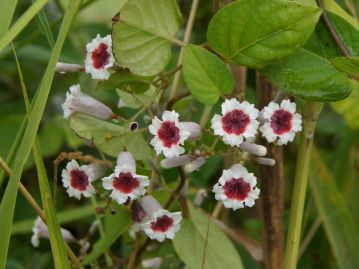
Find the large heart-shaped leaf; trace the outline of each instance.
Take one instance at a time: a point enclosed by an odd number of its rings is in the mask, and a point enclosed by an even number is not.
[[[207,34],[208,43],[210,47],[226,59],[235,63],[248,66],[254,68],[262,68],[291,54],[299,48],[303,46],[312,33],[319,18],[321,12],[316,6],[310,5],[304,5],[295,1],[281,0],[240,0],[226,6],[217,13],[210,22]]]
[[[192,45],[187,45],[184,50],[183,61],[183,77],[188,88],[192,95],[202,103],[206,105],[214,105],[222,94],[228,94],[232,92],[234,85],[234,80],[232,75],[225,64],[214,54],[198,46]]]
[[[181,21],[181,16],[177,4],[175,0],[129,0],[122,8],[120,13],[114,18],[114,22],[112,30],[113,52],[116,59],[120,65],[129,68],[131,72],[138,75],[147,76],[154,75],[162,71],[168,63],[171,57],[171,45],[170,41],[175,35],[179,28]]]
[[[191,220],[183,220],[181,224],[181,228],[174,239],[173,243],[177,253],[187,266],[193,269],[199,269],[204,268],[208,269],[231,268],[242,269],[243,267],[242,262],[238,253],[232,243],[223,232],[219,229],[217,225],[211,221],[203,212],[190,206]],[[209,227],[208,225],[208,221],[210,221]],[[208,241],[206,243],[206,237]],[[205,260],[203,258],[205,254]],[[205,247],[207,248],[205,252]]]
[[[342,72],[333,66],[331,59],[340,56],[340,52],[333,40],[324,24],[320,22],[307,44],[296,53],[292,55],[280,62],[267,67],[261,71],[265,76],[283,90],[288,91],[294,94],[308,99],[320,101],[336,101],[347,97],[350,93],[352,88],[352,84],[349,78]],[[342,32],[342,39],[354,55],[358,54],[359,42],[359,32],[349,23],[340,17],[328,12],[328,14],[335,27]]]
[[[144,139],[141,133],[132,132],[126,131],[127,129],[120,125],[108,122],[83,114],[78,113],[70,117],[70,125],[73,131],[79,136],[90,141],[100,150],[106,154],[115,157],[125,148],[132,153],[137,160],[145,160],[151,157],[152,152],[148,144]]]

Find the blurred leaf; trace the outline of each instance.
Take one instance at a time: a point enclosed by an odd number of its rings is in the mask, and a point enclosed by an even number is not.
[[[262,68],[267,65],[283,58],[293,53],[299,48],[303,46],[312,33],[319,18],[321,12],[319,8],[315,6],[305,6],[294,1],[276,0],[248,0],[244,1],[237,1],[224,7],[214,16],[209,25],[207,35],[208,43],[211,48],[226,59],[240,65],[244,65],[253,68]]]
[[[100,90],[109,90],[122,89],[132,93],[139,94],[143,93],[149,89],[153,77],[148,77],[138,76],[130,73],[129,71],[125,70],[121,70],[111,75],[109,79],[104,81],[100,82],[98,88]]]
[[[339,70],[346,73],[347,74],[353,76],[359,76],[359,57],[337,57],[332,59],[331,58],[331,63]]]
[[[234,87],[234,80],[232,74],[224,63],[214,54],[198,46],[192,45],[186,45],[184,50],[183,59],[183,77],[188,88],[192,95],[202,103],[206,105],[212,105],[216,103],[221,95],[231,93]]]
[[[104,237],[99,239],[93,246],[91,251],[82,262],[85,265],[89,264],[94,261],[107,251],[116,240],[125,232],[129,229],[131,222],[129,214],[124,207],[116,206],[116,214],[114,215],[110,214],[107,210],[106,217],[106,228]]]
[[[150,89],[143,93],[139,94],[130,93],[126,91],[121,90],[117,90],[117,92],[120,98],[124,103],[125,106],[127,107],[136,109],[141,107],[150,105],[152,103],[158,103],[158,100],[160,97],[155,87],[151,86]]]
[[[2,0],[1,4],[0,15],[0,36],[4,36],[8,30],[10,26],[16,7],[17,3],[17,0]]]
[[[47,39],[48,42],[50,47],[53,48],[55,41],[53,37],[49,22],[48,21],[45,13],[43,9],[37,14],[38,20],[38,22],[41,30]],[[36,0],[32,0],[33,4],[35,1]]]
[[[339,16],[348,22],[355,28],[359,31],[359,22],[344,10],[337,4],[335,0],[323,0],[324,6],[326,10]]]
[[[339,268],[346,269],[354,269],[359,268],[359,256],[357,255],[359,247],[359,238],[358,231],[355,226],[347,205],[328,169],[317,150],[313,148],[312,160],[311,164],[310,185],[312,189],[318,210],[323,220],[324,226],[325,229],[333,250],[338,262]]]
[[[193,208],[193,206],[190,206],[191,220],[184,219],[181,224],[181,228],[174,238],[173,243],[177,253],[187,266],[193,269],[199,269],[204,268],[208,269],[231,268],[239,269],[243,268],[242,262],[238,253],[231,241],[226,236],[218,227],[218,226],[209,219],[201,210]],[[208,238],[206,254],[205,253],[205,249],[207,233],[208,221],[210,221],[208,233]],[[205,267],[202,267],[202,259],[205,254]]]
[[[357,81],[352,80],[353,88],[351,95],[347,98],[343,100],[336,102],[331,103],[333,109],[344,117],[349,127],[353,129],[359,129],[359,105],[358,107],[359,101],[359,82]]]
[[[106,154],[115,157],[124,149],[124,145],[126,145],[127,150],[131,152],[137,160],[144,160],[150,158],[151,154],[151,150],[150,148],[144,139],[141,133],[131,132],[126,132],[126,130],[123,126],[109,122],[104,121],[84,114],[77,113],[71,117],[69,121],[72,129],[77,135],[91,142],[100,150]]]
[[[0,228],[0,268],[5,268],[6,260],[12,227],[12,223],[17,195],[18,187],[23,169],[26,161],[30,153],[45,107],[50,90],[56,68],[56,64],[59,58],[61,50],[73,19],[74,18],[81,1],[79,0],[71,0],[69,4],[68,8],[64,16],[58,36],[47,67],[42,80],[38,89],[38,97],[33,105],[31,114],[28,118],[28,124],[16,155],[14,165],[11,166],[13,173],[8,183],[0,205]],[[29,17],[29,13],[25,13],[23,16]],[[30,12],[35,12],[32,8]]]
[[[4,48],[24,29],[33,18],[42,8],[48,1],[49,0],[37,0],[37,1],[30,6],[30,7],[16,22],[5,34],[1,35],[0,42],[0,54]],[[12,16],[11,12],[11,8],[7,7],[10,9],[8,10],[2,10],[5,12],[9,12],[11,13],[9,14],[4,15],[5,19],[6,20],[8,20],[10,14],[10,17],[10,21]],[[6,29],[7,31],[8,24],[7,26],[8,22],[9,21],[5,21]]]
[[[154,75],[162,71],[171,59],[171,42],[178,30],[181,22],[181,16],[175,0],[128,0],[121,10],[119,14],[114,18],[115,22],[112,29],[113,50],[115,58],[121,66],[129,68],[131,72],[138,75],[149,76]]]

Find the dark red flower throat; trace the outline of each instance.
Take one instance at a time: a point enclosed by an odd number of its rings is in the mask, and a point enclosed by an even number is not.
[[[107,44],[103,43],[102,43],[93,51],[91,56],[93,61],[93,65],[96,69],[100,69],[102,68],[109,63],[110,55],[107,50],[108,48]]]
[[[222,126],[225,132],[232,134],[240,135],[245,132],[246,129],[250,122],[250,117],[245,113],[241,110],[236,109],[232,111],[225,114],[222,118]]]
[[[292,113],[289,112],[283,109],[279,109],[274,112],[270,120],[270,125],[273,130],[275,134],[280,135],[286,133],[290,131],[292,127],[292,120],[293,116]]]
[[[130,172],[126,172],[126,173],[121,172],[118,176],[114,177],[113,182],[113,186],[116,190],[126,194],[133,192],[140,184],[140,183],[137,178],[133,177],[131,173]]]
[[[160,232],[165,232],[171,227],[173,223],[173,219],[170,217],[166,215],[164,215],[154,220],[156,221],[151,222],[151,227],[153,231]]]
[[[84,171],[79,169],[74,169],[70,171],[70,183],[71,187],[80,191],[85,191],[89,183],[88,177]]]
[[[248,183],[242,178],[237,179],[233,178],[225,183],[223,187],[224,193],[229,199],[239,200],[241,201],[247,198],[250,191],[251,191],[251,187],[249,183]]]
[[[180,139],[180,131],[178,127],[176,126],[174,122],[168,121],[164,121],[158,131],[158,133],[157,133],[159,138],[162,142],[164,146],[169,148],[170,147],[178,143]]]

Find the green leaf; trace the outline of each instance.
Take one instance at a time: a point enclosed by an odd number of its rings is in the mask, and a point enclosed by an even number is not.
[[[53,48],[55,43],[55,41],[51,30],[50,25],[47,19],[44,9],[43,9],[38,13],[37,18],[38,16],[38,23],[41,30],[45,36],[48,42],[50,47]],[[36,0],[32,0],[33,4],[35,1]]]
[[[109,122],[104,121],[84,114],[77,113],[71,117],[69,121],[72,129],[78,136],[90,141],[100,150],[106,154],[115,157],[117,157],[120,152],[124,150],[124,145],[126,145],[127,150],[131,152],[136,160],[145,160],[151,157],[152,153],[150,148],[141,133],[135,131],[133,132],[127,132],[123,126]]]
[[[216,104],[221,95],[231,93],[234,87],[234,80],[232,75],[225,64],[214,54],[198,46],[192,45],[186,45],[184,50],[183,59],[183,78],[191,94],[202,103],[206,105],[211,105]]]
[[[176,252],[186,265],[192,269],[199,269],[204,268],[208,269],[231,268],[242,269],[243,267],[242,262],[239,255],[231,241],[226,236],[218,227],[217,225],[208,219],[208,216],[201,211],[190,206],[191,220],[184,219],[181,224],[181,228],[174,238],[173,242]],[[208,233],[208,239],[205,260],[205,267],[202,267],[202,262],[205,251],[204,249],[206,244],[208,221],[210,221]]]
[[[49,0],[38,0],[34,3],[30,6],[30,7],[16,22],[9,30],[9,31],[5,33],[7,34],[1,35],[0,44],[0,52],[22,31],[34,17],[39,12],[40,12],[43,7],[48,1]]]
[[[17,2],[17,0],[2,0],[1,4],[0,15],[0,36],[4,36],[8,30],[10,25],[16,8]]]
[[[357,255],[359,247],[359,236],[352,217],[349,212],[348,207],[335,182],[318,152],[314,147],[312,157],[310,183],[318,210],[323,220],[325,230],[333,250],[338,262],[338,268],[347,269],[354,269],[359,268],[359,256]]]
[[[169,62],[171,55],[171,42],[178,30],[181,22],[181,16],[177,4],[175,0],[129,0],[122,8],[119,14],[114,18],[115,22],[112,29],[113,50],[115,58],[121,66],[129,68],[131,72],[138,75],[147,76],[155,75],[163,70]]]
[[[152,103],[158,103],[158,98],[159,100],[160,96],[156,90],[156,88],[152,86],[153,87],[150,87],[148,91],[144,92],[145,93],[137,94],[133,93],[122,90],[118,90],[117,92],[120,98],[124,103],[126,107],[128,107],[136,109],[141,108],[141,107],[150,105]]]
[[[14,161],[14,165],[11,167],[13,172],[8,183],[0,205],[0,228],[0,268],[5,268],[5,266],[9,243],[16,200],[20,178],[26,161],[30,153],[37,132],[50,90],[55,71],[57,61],[58,61],[62,47],[72,22],[76,14],[81,1],[79,0],[72,0],[69,4],[68,8],[64,16],[57,40],[51,55],[49,62],[38,90],[38,97],[35,102],[31,113],[28,119],[28,124]],[[23,16],[27,14],[26,12]]]
[[[138,76],[133,74],[126,70],[121,70],[111,75],[109,79],[101,82],[99,84],[98,89],[103,90],[107,90],[122,89],[126,91],[127,92],[131,92],[136,94],[140,94],[145,92],[150,88],[153,77],[148,77]]]
[[[252,68],[262,68],[267,65],[288,56],[293,53],[299,48],[303,46],[312,33],[321,13],[320,9],[315,6],[306,6],[294,1],[282,0],[240,0],[226,6],[222,9],[214,16],[209,25],[207,35],[208,43],[211,48],[226,59],[240,65],[245,65]]]
[[[347,98],[343,100],[336,102],[331,103],[332,108],[343,116],[349,127],[355,129],[359,129],[359,105],[358,107],[359,101],[359,82],[354,80],[352,81],[353,85],[353,90],[350,96]]]
[[[95,261],[110,248],[113,243],[124,233],[130,228],[131,220],[129,214],[124,207],[116,206],[116,213],[117,214],[113,215],[108,212],[106,214],[106,228],[104,237],[99,239],[93,246],[91,251],[82,262],[85,265]]]
[[[346,73],[347,74],[353,76],[359,76],[359,57],[337,57],[332,59],[331,58],[331,63],[339,70]]]
[[[324,6],[326,10],[341,17],[343,19],[350,23],[355,29],[359,31],[359,22],[349,14],[337,4],[335,0],[323,0]]]

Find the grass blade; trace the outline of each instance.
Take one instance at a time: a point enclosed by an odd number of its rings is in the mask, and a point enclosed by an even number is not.
[[[43,9],[37,14],[38,19],[38,23],[40,27],[41,30],[47,39],[48,42],[51,48],[53,48],[55,43],[50,26],[45,13]],[[32,0],[33,4],[35,1],[36,0]]]
[[[7,32],[12,20],[15,10],[17,4],[17,0],[3,0],[1,1],[0,20],[0,36],[4,36],[6,32]]]
[[[0,268],[5,268],[6,259],[8,251],[9,244],[12,226],[13,217],[20,178],[26,161],[30,153],[42,116],[45,107],[56,68],[56,64],[59,58],[61,50],[70,27],[82,0],[71,0],[63,20],[59,34],[50,58],[49,62],[38,90],[38,96],[31,112],[26,130],[18,151],[16,155],[15,162],[12,168],[13,173],[8,184],[0,205],[0,213],[1,217],[0,222]]]
[[[30,8],[23,14],[9,30],[6,34],[2,35],[2,37],[0,40],[0,54],[4,48],[21,32],[34,17],[43,7],[48,1],[49,0],[37,0],[36,2],[32,4]]]
[[[310,183],[315,199],[318,210],[323,220],[324,227],[334,253],[337,259],[339,268],[346,269],[354,269],[359,268],[359,258],[358,254],[359,244],[359,235],[345,200],[339,190],[325,163],[321,158],[319,152],[314,148],[312,156],[312,165]]]

